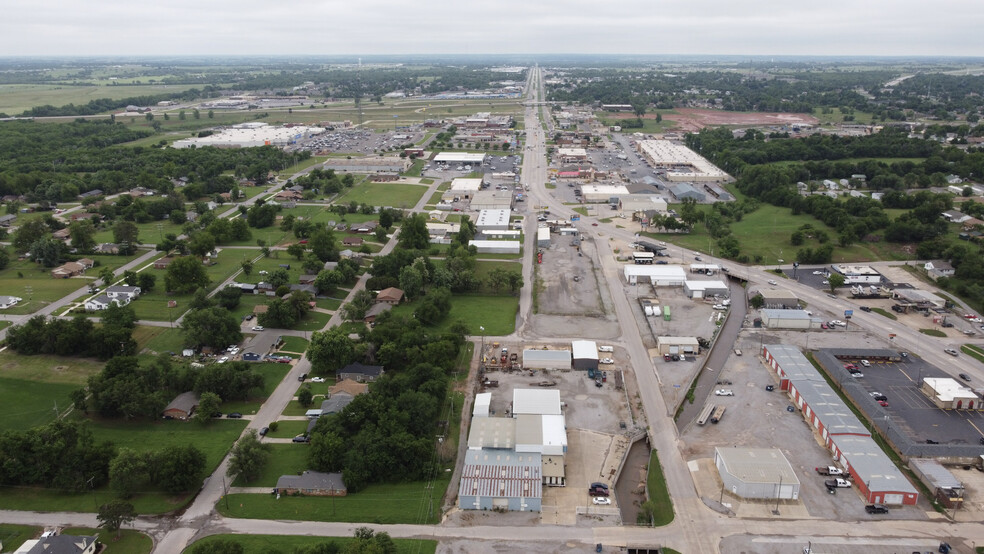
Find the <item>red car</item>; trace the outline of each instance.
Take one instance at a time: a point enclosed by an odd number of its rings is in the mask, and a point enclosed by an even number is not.
[[[882,401],[878,401],[879,405],[883,407],[888,407],[888,402],[883,400]]]
[[[307,244],[308,242],[308,240],[306,239],[299,241],[299,244]]]
[[[827,323],[822,323],[821,326],[822,329],[829,329],[829,325],[828,327]]]
[[[856,365],[852,363],[853,364],[848,364],[843,367],[848,370],[854,370],[858,369]]]
[[[592,226],[598,226],[598,223],[592,223]]]

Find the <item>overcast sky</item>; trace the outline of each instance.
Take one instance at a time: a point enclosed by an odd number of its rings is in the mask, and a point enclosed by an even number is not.
[[[135,0],[5,0],[0,38],[0,55],[255,55],[308,54],[312,55],[541,53],[664,54],[949,56],[984,56],[984,2],[973,0],[622,0],[611,2],[595,0],[496,0],[483,2],[455,0],[406,1],[402,0],[175,0],[156,2]]]

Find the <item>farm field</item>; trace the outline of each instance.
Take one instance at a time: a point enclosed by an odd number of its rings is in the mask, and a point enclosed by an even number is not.
[[[105,98],[118,99],[147,95],[153,95],[179,92],[197,87],[194,85],[171,85],[93,86],[77,86],[57,84],[9,84],[0,86],[0,111],[12,116],[17,115],[36,106],[51,105],[59,107],[71,103],[78,105],[87,103],[92,100]]]

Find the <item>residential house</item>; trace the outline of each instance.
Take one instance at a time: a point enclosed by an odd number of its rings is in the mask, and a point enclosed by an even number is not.
[[[53,269],[51,272],[52,277],[57,278],[68,278],[83,274],[86,268],[86,267],[77,262],[66,262],[66,263]]]
[[[292,292],[297,291],[301,291],[306,292],[313,296],[316,296],[318,291],[314,285],[308,284],[290,284],[289,288]]]
[[[134,299],[140,295],[141,291],[140,287],[125,285],[108,286],[105,291],[106,294],[109,298],[122,300],[125,299],[125,303],[129,303],[129,301]]]
[[[360,237],[353,237],[349,236],[343,238],[342,243],[345,246],[360,246],[364,243],[364,239]]]
[[[110,254],[114,255],[119,253],[119,245],[112,243],[103,243],[95,246],[95,252],[98,254]]]
[[[280,192],[275,195],[275,199],[279,201],[294,201],[301,200],[303,197],[302,193],[296,191],[290,190],[285,190]]]
[[[62,534],[55,534],[25,541],[13,554],[95,554],[97,550],[98,536],[82,536]]]
[[[124,305],[130,302],[128,298],[111,298],[104,294],[98,296],[85,301],[84,306],[87,311],[99,311],[108,309],[111,304]]]
[[[186,211],[185,214],[186,220],[189,222],[195,222],[200,216],[199,212],[193,211]]]
[[[355,396],[367,393],[368,391],[368,384],[358,382],[358,381],[346,379],[338,382],[329,388],[329,394],[346,393]]]
[[[942,277],[952,277],[955,273],[954,267],[948,262],[940,260],[934,260],[925,263],[924,268],[929,274],[929,275],[935,279]]]
[[[163,270],[167,269],[167,268],[173,260],[175,258],[169,257],[164,257],[155,261],[153,265],[154,269]]]
[[[94,265],[95,262],[91,259],[87,258],[82,258],[76,261],[80,264],[86,269],[90,269],[95,266]]]
[[[382,303],[394,305],[398,305],[402,300],[404,293],[402,290],[394,287],[389,287],[378,292],[376,299],[376,303]]]
[[[86,220],[101,219],[101,215],[96,213],[87,212],[86,210],[81,212],[74,212],[69,216],[72,221]]]
[[[373,324],[379,315],[392,309],[394,304],[384,303],[376,303],[368,309],[364,318],[364,323]]]
[[[335,394],[331,394],[329,398],[323,401],[320,408],[321,415],[328,415],[338,413],[354,400],[354,396],[343,392]]]
[[[11,307],[15,305],[22,300],[22,298],[13,296],[0,296],[0,309],[6,309]]]
[[[165,408],[162,413],[164,418],[185,420],[192,416],[199,403],[199,395],[193,391],[189,391],[180,394],[171,401]]]
[[[378,222],[371,221],[358,224],[353,224],[352,231],[359,233],[364,233],[369,234],[374,233],[378,226]]]
[[[334,496],[345,496],[347,492],[341,473],[326,473],[307,470],[300,475],[284,475],[279,478],[274,493],[280,495]]]
[[[970,216],[956,210],[949,210],[941,213],[941,217],[952,223],[962,223],[972,218]]]
[[[52,234],[52,238],[65,242],[67,242],[70,238],[70,231],[66,226],[66,228],[55,231]],[[2,221],[0,221],[0,225],[2,225]]]
[[[84,193],[79,194],[77,197],[78,199],[82,200],[103,195],[103,191],[100,189],[94,189]]]
[[[303,285],[313,284],[318,276],[313,274],[312,274],[300,275],[298,282]]]
[[[0,226],[5,227],[9,227],[13,223],[16,218],[16,214],[8,214],[0,216]]]
[[[367,366],[357,362],[348,365],[338,370],[336,374],[336,381],[340,381],[346,379],[351,379],[360,382],[373,382],[385,373],[382,366]]]

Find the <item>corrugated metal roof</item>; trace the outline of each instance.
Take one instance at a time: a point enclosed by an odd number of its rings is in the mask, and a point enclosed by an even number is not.
[[[871,435],[861,422],[833,390],[829,387],[825,381],[800,381],[793,384],[802,398],[823,424],[829,434],[854,434],[866,436]]]
[[[776,361],[778,365],[788,377],[792,381],[798,386],[800,381],[824,381],[823,378],[810,362],[809,362],[795,346],[776,344],[772,344],[764,347]]]
[[[783,484],[796,485],[800,483],[795,472],[781,451],[777,449],[759,448],[715,448],[716,453],[722,460],[728,473],[747,483],[777,483],[781,480]]]
[[[895,492],[915,494],[919,493],[886,455],[872,438],[849,435],[843,435],[832,438],[834,443],[842,453],[842,457],[852,468],[860,480],[865,483],[872,492]]]
[[[782,309],[762,309],[762,314],[769,319],[803,319],[810,320],[811,316],[804,310]]]
[[[467,451],[459,488],[459,496],[511,497],[516,498],[542,498],[541,455],[534,453],[493,453],[483,450],[475,451]]]
[[[963,486],[962,482],[953,475],[950,471],[937,461],[932,459],[918,458],[911,458],[908,463],[917,473],[921,473],[931,482],[934,487],[941,488],[961,489]]]
[[[534,389],[514,389],[513,394],[513,415],[526,414],[555,415],[561,414],[560,399],[560,390]]]
[[[516,419],[496,417],[480,417],[473,419],[468,438],[468,447],[473,450],[480,449],[512,449],[516,441]]]
[[[526,366],[531,362],[565,362],[570,363],[572,354],[570,350],[554,350],[532,349],[527,349],[523,351],[523,361]]]
[[[572,342],[573,359],[592,359],[597,360],[599,357],[596,342],[587,340],[576,340]]]

